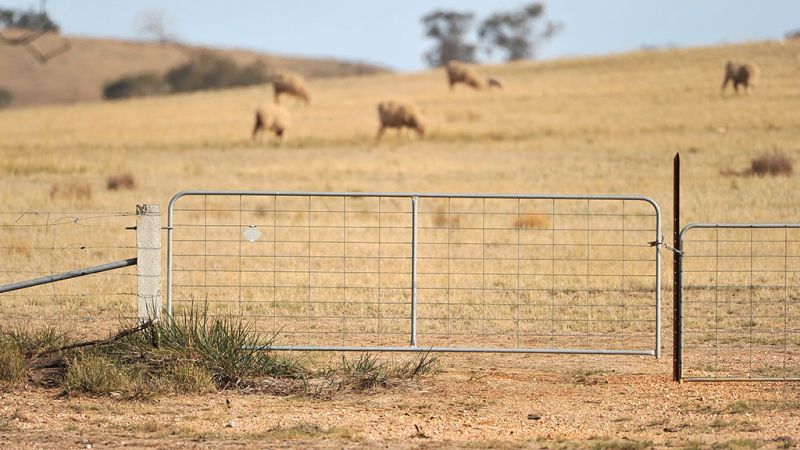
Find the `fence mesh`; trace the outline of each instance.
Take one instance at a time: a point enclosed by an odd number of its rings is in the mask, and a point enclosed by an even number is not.
[[[0,260],[0,284],[11,283],[129,258],[136,257],[136,231],[126,231],[126,227],[133,227],[136,223],[135,212],[37,212],[0,212],[0,251],[4,255]],[[136,316],[137,306],[136,289],[136,266],[57,282],[0,294],[0,327],[34,327],[45,326],[76,330],[89,335],[103,335],[120,325],[124,321]]]
[[[686,230],[683,235],[683,372],[685,378],[714,379],[739,378],[800,379],[800,225],[744,225],[702,225]]]
[[[175,315],[191,307],[204,307],[212,314],[233,314],[250,319],[263,336],[277,335],[276,345],[327,347],[407,347],[415,335],[417,347],[484,349],[594,350],[653,354],[657,328],[657,249],[650,244],[658,238],[658,214],[653,205],[640,199],[556,198],[507,198],[444,196],[419,196],[415,212],[411,195],[220,195],[206,194],[181,196],[172,207],[172,267],[171,304]],[[412,303],[412,279],[416,270],[416,309]]]

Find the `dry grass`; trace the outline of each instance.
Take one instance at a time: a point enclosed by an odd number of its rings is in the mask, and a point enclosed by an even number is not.
[[[92,188],[90,184],[86,182],[74,180],[70,180],[62,183],[58,182],[55,183],[51,186],[50,195],[51,200],[68,200],[88,201],[92,199]]]

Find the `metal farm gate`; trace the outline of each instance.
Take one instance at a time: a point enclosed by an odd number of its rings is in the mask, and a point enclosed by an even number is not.
[[[210,314],[234,315],[248,319],[262,336],[275,339],[270,349],[620,354],[660,356],[660,212],[657,204],[647,197],[381,193],[342,193],[223,191],[189,191],[176,194],[169,203],[167,310],[171,316],[200,306]]]
[[[678,271],[680,275],[676,280],[677,303],[680,325],[676,332],[676,379],[690,381],[715,380],[800,380],[800,224],[691,224],[683,228],[678,238]]]

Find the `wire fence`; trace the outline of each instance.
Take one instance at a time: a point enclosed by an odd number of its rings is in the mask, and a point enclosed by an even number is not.
[[[172,315],[200,306],[212,314],[229,314],[248,318],[265,338],[277,334],[277,348],[312,349],[361,349],[404,350],[561,352],[657,354],[659,349],[660,253],[656,243],[660,237],[660,212],[652,200],[634,197],[500,196],[425,194],[192,192],[177,194],[169,205],[168,308]]]
[[[711,224],[687,226],[681,234],[683,243],[682,270],[683,377],[688,380],[787,379],[800,380],[800,225],[791,224],[765,225],[750,224],[740,225]]]
[[[137,256],[135,231],[125,231],[136,224],[136,214],[132,212],[57,212],[30,211],[26,212],[0,212],[0,284],[16,282]],[[105,334],[125,321],[136,317],[137,305],[137,289],[136,266],[0,294],[0,327],[35,327],[44,326],[78,330],[84,334]]]

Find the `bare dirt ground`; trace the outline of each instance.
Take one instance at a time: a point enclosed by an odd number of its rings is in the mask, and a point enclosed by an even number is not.
[[[38,388],[7,391],[0,394],[0,448],[98,448],[131,447],[178,448],[588,448],[793,448],[800,440],[800,385],[791,383],[677,383],[670,380],[671,358],[564,356],[526,355],[441,355],[438,373],[421,381],[388,390],[342,395],[326,400],[303,395],[287,396],[227,391],[198,396],[161,396],[154,400],[138,402],[108,398],[60,397],[58,391]]]

